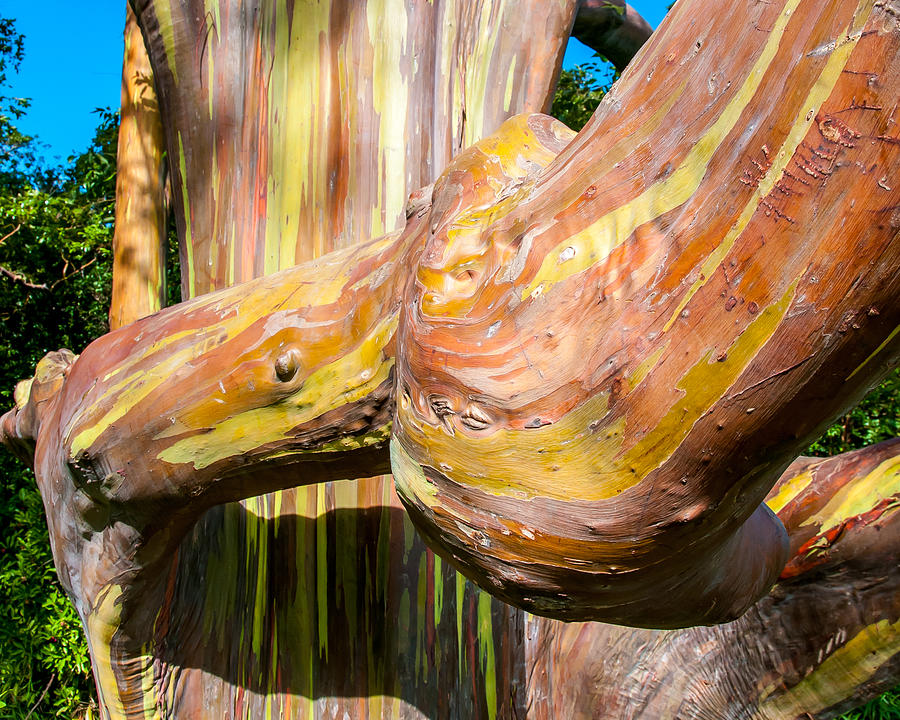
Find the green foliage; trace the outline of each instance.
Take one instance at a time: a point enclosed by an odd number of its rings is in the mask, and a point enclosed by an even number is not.
[[[874,444],[900,435],[900,368],[895,368],[889,376],[866,396],[860,404],[837,421],[808,450],[806,454],[820,456],[829,456]]]
[[[560,76],[550,114],[577,132],[586,124],[608,90],[611,83],[616,77],[611,65],[600,66],[596,61],[567,70],[563,70]]]
[[[17,32],[14,19],[0,17],[0,183],[4,188],[21,187],[25,177],[38,175],[41,171],[40,155],[37,144],[33,138],[20,132],[15,125],[15,121],[23,116],[30,105],[30,99],[6,95],[9,74],[17,71],[24,57],[24,36]]]
[[[114,199],[114,175],[108,171],[114,164],[117,117],[108,113],[103,115],[95,144],[59,176],[59,183],[47,185],[46,178],[18,178],[0,191],[0,274],[0,408],[12,407],[12,390],[17,380],[33,375],[35,363],[47,352],[62,347],[80,349],[106,331],[111,275],[111,245]],[[32,473],[5,453],[0,458],[0,597],[5,598],[0,608],[0,718],[22,718],[38,704],[34,717],[74,717],[89,702],[92,690],[88,659],[79,619],[55,579],[43,509]]]
[[[27,107],[27,101],[0,95],[0,407],[4,411],[13,405],[12,391],[16,381],[33,375],[36,362],[49,351],[67,347],[79,350],[106,330],[111,277],[111,248],[118,116],[104,111],[92,146],[59,171],[41,167],[35,141],[17,131],[13,123]],[[0,699],[0,719],[45,718],[76,718],[88,707],[93,691],[88,655],[79,619],[56,579],[42,503],[32,472],[4,451],[0,455]],[[12,21],[0,18],[0,93],[6,86],[7,70],[15,70],[22,58],[23,42]]]
[[[842,715],[838,720],[900,720],[900,686],[874,699],[865,705]]]
[[[43,507],[31,473],[4,453],[0,459],[3,505],[0,509],[0,595],[3,599],[0,609],[0,718],[21,719],[34,707],[33,718],[57,717],[74,719],[88,704],[92,693],[89,660],[79,618],[57,582],[51,556]]]
[[[828,456],[867,446],[900,435],[900,368],[895,368],[889,376],[866,396],[860,404],[837,421],[806,452],[811,455]],[[844,714],[837,720],[900,720],[900,684],[860,708]]]

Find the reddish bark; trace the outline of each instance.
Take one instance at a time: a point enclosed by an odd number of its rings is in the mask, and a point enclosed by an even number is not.
[[[240,716],[565,717],[623,707],[626,718],[677,706],[690,715],[826,712],[896,676],[896,587],[872,583],[882,560],[853,561],[878,536],[882,558],[897,552],[893,512],[877,503],[833,526],[804,524],[844,491],[817,470],[805,493],[784,506],[798,572],[731,626],[664,634],[535,619],[480,592],[427,553],[381,483],[338,483],[211,508],[213,503],[265,490],[381,468],[392,392],[415,408],[393,430],[444,494],[437,512],[401,472],[400,484],[427,529],[468,573],[520,603],[531,604],[521,575],[499,589],[493,581],[531,553],[550,570],[540,589],[563,613],[598,612],[596,585],[583,594],[578,571],[554,574],[553,563],[597,550],[591,542],[549,547],[525,523],[544,522],[545,501],[500,503],[519,517],[486,544],[445,521],[450,509],[462,517],[488,507],[491,493],[444,481],[440,444],[417,449],[411,421],[464,442],[497,429],[528,433],[565,425],[565,414],[605,395],[609,412],[630,415],[624,432],[648,431],[679,393],[713,391],[713,413],[704,409],[660,468],[646,512],[630,512],[635,545],[682,569],[705,563],[706,580],[719,581],[715,550],[750,515],[792,452],[881,373],[897,354],[896,198],[890,103],[896,104],[897,3],[803,2],[790,19],[781,3],[752,6],[734,1],[714,23],[722,44],[696,40],[687,0],[584,133],[553,160],[566,135],[547,119],[528,117],[458,158],[433,187],[399,204],[380,196],[392,147],[370,134],[383,120],[365,83],[348,96],[334,74],[328,83],[294,77],[294,90],[311,83],[334,115],[316,120],[310,167],[272,160],[297,157],[276,128],[289,126],[297,97],[263,102],[288,64],[285,37],[326,65],[374,63],[368,16],[336,5],[311,46],[296,24],[225,3],[211,11],[157,0],[139,6],[160,88],[169,157],[178,158],[175,188],[190,292],[200,292],[365,236],[367,228],[409,220],[400,235],[182,305],[110,334],[82,354],[47,358],[3,422],[4,440],[28,458],[34,447],[60,574],[85,621],[105,712],[112,716]],[[529,5],[454,18],[451,64],[471,50],[480,60],[452,65],[464,78],[488,77],[483,105],[443,103],[404,108],[402,124],[431,127],[406,149],[403,177],[429,180],[476,126],[485,129],[518,104],[546,101],[560,47],[576,8],[570,3],[548,18]],[[507,352],[526,395],[506,398],[491,383],[490,353],[509,330],[490,331],[491,300],[508,298],[517,281],[524,361]],[[637,604],[614,617],[634,622],[713,619],[687,591],[657,603],[647,589],[674,574],[664,567],[617,586]],[[401,66],[426,101],[442,77],[429,28],[447,7],[414,8]],[[587,245],[557,247],[563,238],[625,206],[615,227],[622,249],[566,278],[553,275]],[[827,609],[837,626],[829,642],[810,632],[811,599],[849,587],[867,608],[856,617]],[[802,677],[812,659],[827,676],[839,658],[856,657],[865,678],[834,697],[809,692]],[[691,195],[654,193],[654,214],[644,220],[630,199],[682,171],[705,169]],[[722,275],[695,270],[729,231],[740,207],[749,208],[746,229],[722,254]],[[750,77],[759,84],[717,146],[708,135]],[[744,366],[735,340],[773,317],[780,322]],[[685,385],[687,367],[740,369],[734,383],[721,390],[713,373]],[[720,684],[684,689],[705,676],[681,671],[700,654]],[[478,22],[519,32],[484,51]],[[779,157],[802,115],[808,146]],[[762,73],[747,72],[773,37],[775,58]],[[534,334],[548,308],[568,329]],[[299,198],[286,191],[297,168],[311,172]],[[819,82],[836,57],[846,62],[831,89]],[[668,76],[684,80],[660,102],[651,93]],[[763,589],[763,580],[726,593],[742,602]],[[733,668],[749,668],[732,705]],[[617,105],[616,138],[599,131]],[[566,522],[590,509],[589,501],[566,508]],[[803,100],[827,90],[809,119]],[[538,492],[569,492],[551,476]],[[461,363],[453,338],[463,340],[472,365]],[[533,381],[532,348],[546,379]],[[551,28],[546,38],[529,31],[538,20]],[[661,296],[646,295],[656,268]],[[398,342],[389,323],[405,312]],[[624,356],[605,371],[603,352]],[[606,348],[593,330],[611,326]],[[401,376],[383,376],[396,356]],[[684,164],[695,148],[709,159]],[[484,560],[506,544],[508,558]],[[492,469],[494,454],[473,455]],[[860,233],[852,246],[840,227]],[[683,543],[677,557],[664,544]]]

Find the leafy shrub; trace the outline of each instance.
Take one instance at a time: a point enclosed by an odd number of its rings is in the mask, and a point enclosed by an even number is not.
[[[114,205],[117,116],[101,112],[99,129],[91,147],[62,171],[23,169],[0,176],[8,181],[0,185],[0,334],[0,409],[13,406],[12,391],[17,380],[33,375],[35,363],[47,352],[63,347],[80,349],[106,331],[111,279],[111,245]],[[49,717],[76,718],[88,708],[93,690],[88,657],[79,619],[56,580],[43,508],[32,472],[4,452],[0,456],[0,615],[0,718]]]

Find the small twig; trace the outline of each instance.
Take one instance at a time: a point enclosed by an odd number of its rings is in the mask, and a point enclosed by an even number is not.
[[[66,274],[66,268],[68,267],[69,261],[63,256],[66,266],[63,271],[64,275],[50,284],[38,284],[28,281],[26,277],[5,267],[0,264],[0,274],[31,289],[52,291],[59,285],[74,276],[81,273],[97,261],[97,257],[93,258],[73,271]]]
[[[45,284],[36,284],[30,282],[23,276],[0,265],[0,274],[8,277],[15,282],[18,282],[27,287],[32,289],[49,290],[52,289]]]
[[[9,238],[20,230],[22,226],[20,222],[13,230],[7,234],[0,238],[0,245]]]
[[[89,261],[72,272],[55,281],[50,285],[48,289],[52,291],[56,287],[63,282],[72,277],[82,272],[95,262],[96,262],[97,258],[96,256]]]
[[[50,688],[51,685],[56,678],[56,673],[53,673],[50,679],[44,689],[43,692],[36,702],[29,711],[23,720],[29,720],[29,719],[45,697]]]

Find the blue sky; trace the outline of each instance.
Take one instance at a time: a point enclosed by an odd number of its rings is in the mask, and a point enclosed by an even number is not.
[[[13,95],[30,98],[32,103],[27,115],[16,124],[22,131],[36,136],[45,144],[44,153],[50,163],[63,162],[68,156],[86,149],[97,123],[96,108],[119,107],[125,0],[90,0],[83,2],[68,0],[0,0],[0,16],[16,18],[19,31],[26,37],[26,54],[18,75],[11,78]],[[670,0],[631,0],[631,4],[656,28]],[[576,41],[571,41],[563,64],[567,67],[589,61],[593,53]]]

